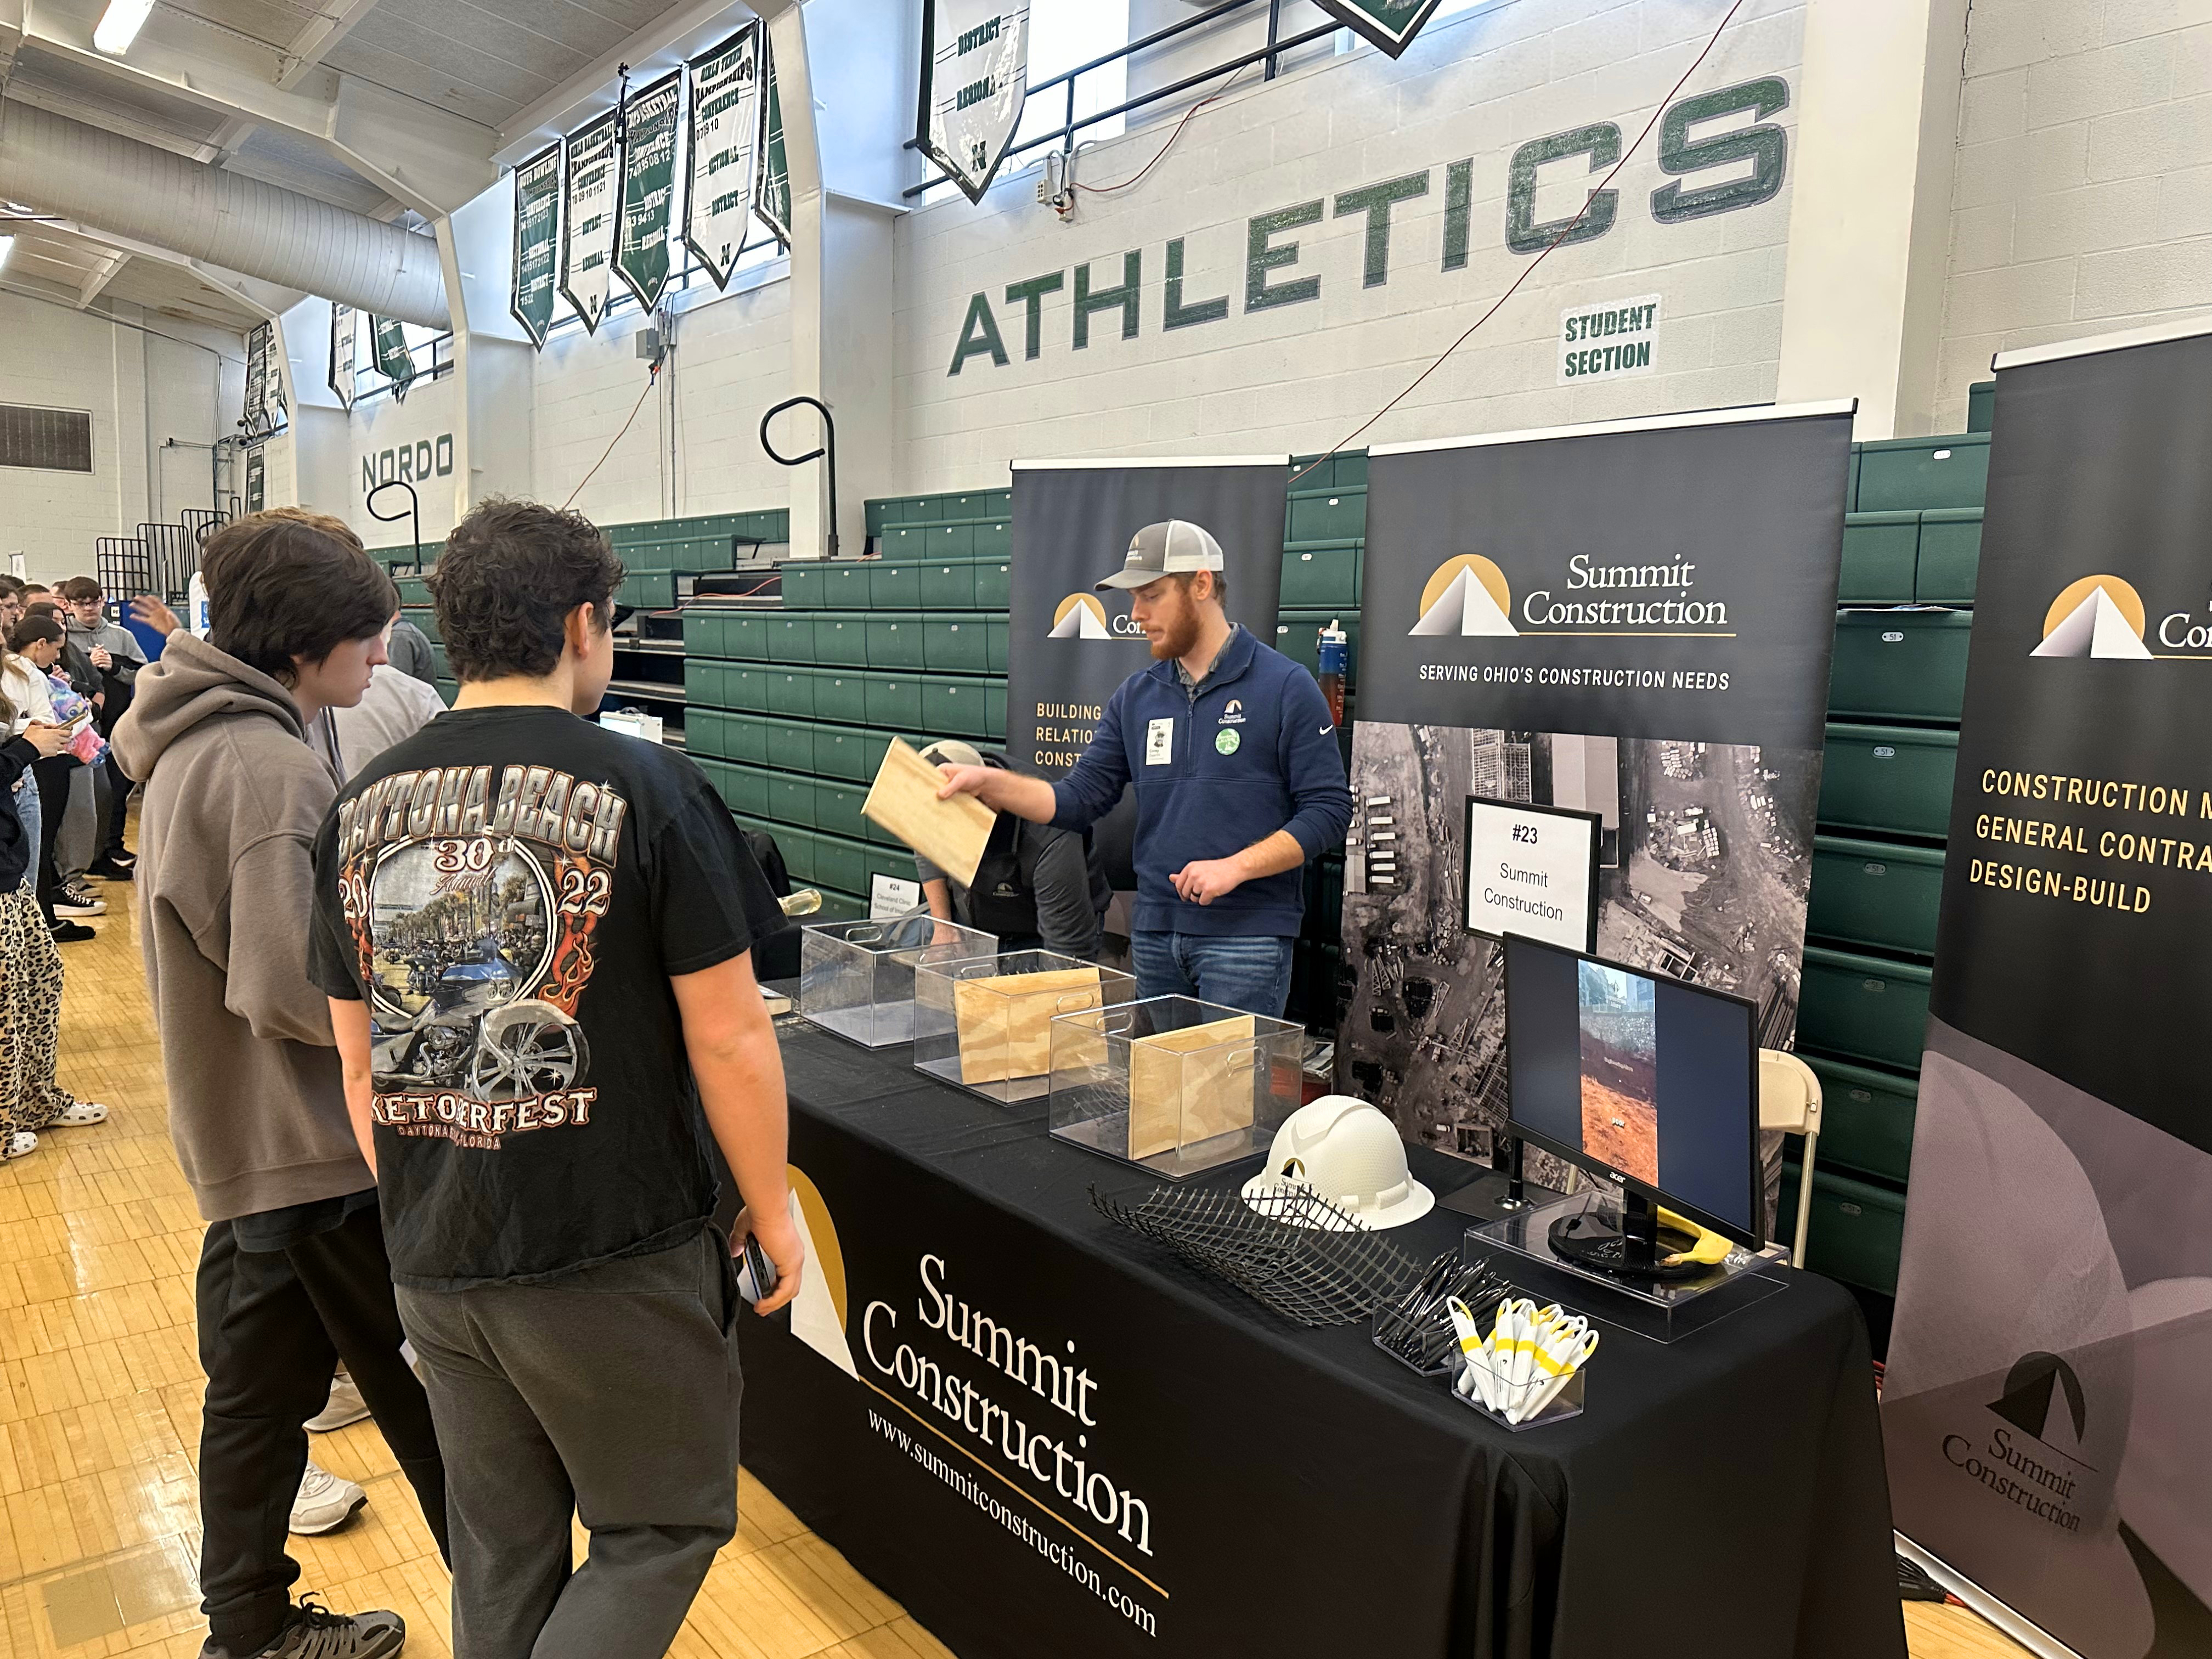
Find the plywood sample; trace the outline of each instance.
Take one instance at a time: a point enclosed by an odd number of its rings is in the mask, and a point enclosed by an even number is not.
[[[1052,1068],[1052,1020],[1055,1016],[1099,1008],[1103,1001],[1099,970],[1095,966],[959,980],[954,986],[954,1009],[963,1083],[972,1085],[1042,1076]],[[1103,1064],[1103,1039],[1078,1040],[1072,1049],[1063,1035],[1063,1064],[1094,1066]]]
[[[945,801],[936,799],[945,778],[904,741],[893,738],[861,810],[863,814],[966,887],[972,885],[997,815],[973,795],[958,795]]]
[[[1152,1035],[1131,1042],[1129,1055],[1129,1158],[1142,1158],[1250,1126],[1254,1118],[1255,1070],[1261,1062],[1253,1016],[1246,1015]]]

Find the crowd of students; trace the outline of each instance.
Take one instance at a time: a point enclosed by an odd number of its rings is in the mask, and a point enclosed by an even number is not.
[[[35,989],[59,984],[60,955],[38,908],[39,796],[23,779],[71,743],[60,659],[73,648],[95,672],[93,730],[125,681],[126,707],[106,719],[111,751],[77,757],[108,777],[103,823],[118,823],[138,779],[137,859],[99,844],[84,872],[128,871],[161,1045],[173,1140],[207,1228],[196,1290],[205,1394],[200,1459],[204,1659],[388,1659],[406,1638],[399,1617],[299,1599],[284,1534],[343,1519],[360,1496],[309,1462],[307,1431],[373,1413],[453,1575],[453,1646],[459,1659],[640,1659],[665,1653],[736,1516],[738,1241],[757,1240],[775,1282],[750,1287],[762,1312],[786,1304],[806,1268],[786,1181],[785,1098],[775,1042],[751,969],[751,945],[786,924],[758,866],[703,773],[680,753],[599,727],[620,562],[587,520],[528,502],[487,501],[456,529],[430,581],[459,696],[453,709],[399,663],[428,671],[428,641],[400,633],[393,584],[340,521],[294,508],[248,515],[211,533],[201,555],[210,625],[192,635],[158,600],[135,601],[132,614],[166,638],[151,664],[100,624],[101,594],[56,641],[27,610],[0,677],[13,728],[0,763],[16,812],[0,819],[0,1000],[9,1125],[93,1121],[52,1079],[52,1027]],[[743,1204],[728,1236],[715,1230],[720,1155]],[[586,1559],[571,1570],[571,1516],[591,1533]],[[58,902],[77,873],[59,849],[52,887]]]

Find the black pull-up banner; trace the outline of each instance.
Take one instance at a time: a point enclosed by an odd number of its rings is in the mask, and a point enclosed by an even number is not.
[[[2212,1651],[2212,1117],[2202,1042],[2212,977],[2212,334],[2049,347],[1999,360],[1989,487],[1896,1313],[1882,1407],[1897,1526],[1943,1563],[2089,1659]]]
[[[1194,460],[1015,461],[1006,759],[1015,770],[1058,779],[1071,770],[1090,741],[1109,697],[1125,679],[1152,661],[1147,640],[1132,620],[1129,595],[1122,591],[1094,592],[1095,583],[1121,570],[1132,537],[1146,526],[1172,519],[1194,523],[1211,532],[1224,550],[1229,616],[1271,644],[1279,603],[1290,459],[1285,456]],[[1130,886],[1127,836],[1134,821],[1123,807],[1098,829],[1099,844],[1117,886]]]
[[[1390,1110],[1408,1139],[1480,1157],[1505,1115],[1504,974],[1496,936],[1469,924],[1515,905],[1546,925],[1571,923],[1589,885],[1565,880],[1554,901],[1531,874],[1470,867],[1471,799],[1520,803],[1596,820],[1596,947],[1599,954],[1756,1001],[1763,1045],[1784,1047],[1794,1032],[1838,577],[1852,410],[1840,405],[1716,413],[1377,449],[1370,453],[1360,665],[1344,908],[1345,963],[1358,979],[1339,1040],[1339,1085]]]

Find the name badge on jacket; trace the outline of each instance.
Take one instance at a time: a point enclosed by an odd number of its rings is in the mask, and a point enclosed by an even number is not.
[[[1175,722],[1172,718],[1152,719],[1148,726],[1146,750],[1146,763],[1148,766],[1170,764],[1172,757],[1172,743]]]

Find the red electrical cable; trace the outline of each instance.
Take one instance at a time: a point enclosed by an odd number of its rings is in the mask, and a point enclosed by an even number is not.
[[[1138,173],[1113,185],[1100,186],[1076,184],[1072,187],[1079,191],[1097,194],[1114,193],[1139,183],[1164,160],[1188,124],[1195,115],[1222,97],[1249,64],[1231,71],[1216,89],[1186,112],[1159,150]]]
[[[1501,296],[1409,384],[1362,424],[1291,477],[1291,486],[1352,442],[1404,400],[1507,303],[1544,260],[1579,227],[1597,199],[1650,137],[1668,108],[1708,57],[1746,0],[1734,0],[1702,51],[1657,106],[1650,121],[1595,189],[1589,192],[1581,211],[1531,259]]]

